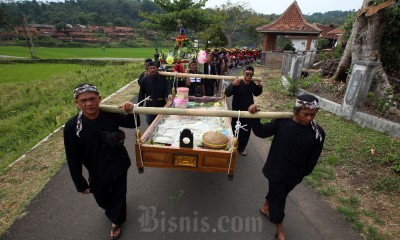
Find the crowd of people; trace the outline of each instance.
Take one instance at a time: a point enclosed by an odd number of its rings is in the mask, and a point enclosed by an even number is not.
[[[139,77],[138,83],[141,87],[142,80],[148,73],[147,65],[151,62],[153,62],[159,67],[158,71],[169,71],[181,73],[192,73],[212,75],[229,75],[229,71],[235,68],[239,68],[250,65],[255,62],[261,60],[261,52],[257,49],[237,48],[229,49],[223,48],[217,49],[219,48],[211,49],[207,48],[203,50],[206,52],[206,61],[203,65],[194,59],[190,60],[185,70],[183,61],[175,61],[171,69],[167,69],[167,67],[160,64],[158,49],[155,50],[154,59],[145,59],[144,65],[145,70]],[[221,88],[221,77],[216,77],[215,79],[205,78],[196,80],[199,89],[196,92],[192,91],[191,93],[196,96],[216,96]],[[190,82],[186,77],[179,77],[175,78],[167,77],[171,87],[175,89],[179,87],[190,87]]]
[[[105,214],[111,222],[111,228],[110,239],[118,239],[122,232],[122,225],[126,219],[127,172],[131,162],[123,143],[125,136],[119,127],[135,128],[140,126],[140,118],[133,114],[122,114],[101,112],[99,108],[101,97],[96,86],[89,84],[81,84],[76,87],[73,92],[75,103],[79,110],[78,114],[70,119],[65,125],[64,134],[64,142],[67,160],[72,179],[78,192],[85,194],[92,193],[98,205],[105,210]],[[298,97],[294,105],[293,118],[287,119],[274,119],[269,123],[261,124],[260,119],[251,120],[247,119],[240,120],[247,125],[247,130],[239,130],[238,151],[243,157],[247,155],[245,149],[252,130],[255,135],[262,138],[274,136],[268,156],[262,172],[268,180],[268,191],[260,212],[276,225],[276,239],[285,240],[282,223],[285,215],[284,211],[287,196],[302,179],[312,172],[322,151],[325,135],[325,131],[313,121],[319,108],[318,99],[311,95],[306,94]],[[237,66],[243,66],[243,80],[237,78],[230,83],[225,92],[227,97],[232,96],[232,109],[254,113],[258,112],[258,107],[254,103],[254,96],[259,96],[263,91],[263,81],[252,81],[255,70],[249,63],[256,60],[258,55],[249,55],[245,58],[236,57],[241,51],[229,51],[225,49],[217,50],[207,51],[207,60],[204,64],[203,71],[199,70],[198,62],[194,59],[190,61],[187,69],[176,66],[175,70],[193,74],[203,73],[209,75],[216,75],[216,78],[201,78],[194,76],[185,77],[175,86],[171,85],[165,76],[159,74],[158,63],[150,59],[146,59],[144,64],[145,70],[138,78],[139,90],[138,102],[141,107],[145,99],[146,106],[157,107],[163,107],[168,99],[173,99],[172,88],[182,86],[188,87],[190,96],[214,96],[221,84],[220,79],[217,75],[223,75],[224,65],[228,70],[230,65]],[[131,112],[135,106],[132,102],[125,102],[120,106],[126,113]],[[152,115],[146,115],[146,122],[150,125],[156,116]],[[87,180],[83,175],[82,171],[83,165],[88,170],[89,176]],[[236,119],[232,119],[232,131],[236,130]]]
[[[260,60],[262,57],[260,49],[248,48],[235,48],[229,49],[223,48],[217,49],[219,48],[211,49],[207,48],[204,50],[208,53],[213,55],[213,59],[219,63],[221,67],[221,74],[223,75],[228,73],[230,69],[244,66]]]

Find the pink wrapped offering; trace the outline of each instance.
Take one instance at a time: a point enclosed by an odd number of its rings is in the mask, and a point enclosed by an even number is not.
[[[188,99],[184,100],[185,99],[174,98],[174,104],[175,108],[187,108],[189,100]]]
[[[175,98],[183,100],[188,100],[188,96],[189,88],[184,87],[180,87],[178,88],[177,89],[177,93]]]

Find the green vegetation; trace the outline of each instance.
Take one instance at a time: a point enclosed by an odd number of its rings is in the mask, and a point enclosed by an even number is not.
[[[379,96],[375,93],[371,92],[368,92],[367,99],[366,101],[377,109],[382,112],[387,112],[393,102],[397,102],[400,98],[400,93],[396,94],[395,95],[392,87],[391,87],[382,95],[384,96]]]
[[[2,137],[0,140],[0,173],[11,163],[31,148],[42,139],[57,128],[63,125],[72,115],[76,113],[76,108],[73,102],[72,91],[75,86],[83,82],[89,82],[97,85],[101,91],[101,95],[105,97],[119,89],[136,78],[143,69],[142,62],[118,66],[101,66],[49,64],[28,64],[0,65],[0,71],[4,73],[0,86],[0,133]]]
[[[326,48],[330,48],[328,39],[324,38],[318,38],[318,40],[317,40],[315,45],[318,51],[321,51]]]
[[[318,12],[310,15],[305,15],[305,18],[311,23],[318,23],[327,25],[335,23],[336,24],[343,24],[345,21],[346,17],[350,14],[355,13],[357,9],[353,9],[352,11],[330,11],[323,13]]]
[[[47,64],[12,64],[14,65],[6,64],[0,64],[0,71],[5,73],[0,80],[0,84],[11,83],[19,83],[30,82],[45,81],[50,78],[57,78],[57,76],[62,76],[68,73],[68,72],[81,71],[80,69],[86,68],[89,66],[85,66],[73,64],[55,64],[51,65]]]
[[[152,1],[148,0],[139,1],[123,0],[80,0],[78,1],[56,1],[49,2],[41,1],[0,1],[0,8],[3,12],[6,22],[4,27],[13,26],[21,23],[21,17],[23,12],[28,17],[28,21],[45,24],[54,24],[59,30],[69,23],[77,23],[87,25],[114,26],[138,26],[139,22],[145,20],[139,16],[139,13],[147,12],[151,13],[153,12],[158,13],[162,10]]]
[[[141,23],[141,25],[147,28],[152,29],[157,29],[160,31],[168,33],[173,32],[177,30],[177,21],[178,19],[185,25],[181,26],[187,28],[195,32],[198,32],[203,30],[212,23],[213,17],[208,14],[204,7],[207,0],[203,0],[195,1],[187,0],[175,1],[155,0],[154,2],[158,7],[162,9],[161,13],[151,12],[153,13],[140,13],[139,15],[146,20]]]
[[[152,58],[154,52],[154,48],[99,48],[48,48],[40,47],[35,49],[37,57],[42,58],[148,58]],[[5,55],[21,57],[30,57],[30,52],[28,47],[10,46],[0,46],[0,55]]]

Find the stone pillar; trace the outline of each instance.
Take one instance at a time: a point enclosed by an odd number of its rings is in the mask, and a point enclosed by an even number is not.
[[[306,53],[303,67],[309,69],[307,68],[311,68],[312,65],[314,60],[315,54],[315,53],[311,51],[307,51],[307,53]]]
[[[281,74],[281,76],[285,76],[285,77],[289,74],[292,62],[292,60],[295,55],[290,53],[284,53],[282,61]]]
[[[375,75],[376,70],[381,64],[380,62],[368,61],[361,60],[357,61],[353,68],[341,108],[341,112],[344,118],[351,120],[355,110],[360,107],[363,103],[368,93],[370,86]]]
[[[294,81],[298,80],[301,76],[303,66],[304,58],[306,57],[302,56],[298,56],[293,58],[290,71],[290,78]]]
[[[310,67],[312,67],[313,66],[316,54],[317,54],[316,51],[312,51],[314,52],[311,52]]]
[[[262,63],[260,64],[265,65],[266,63],[266,52],[264,51],[260,54],[262,54]]]

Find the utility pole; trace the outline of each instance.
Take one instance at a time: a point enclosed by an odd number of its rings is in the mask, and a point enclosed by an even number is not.
[[[31,56],[32,59],[36,59],[37,58],[36,55],[32,38],[31,34],[28,34],[28,26],[25,14],[23,14],[23,25],[25,33],[26,40],[28,41],[28,45],[30,50]],[[29,41],[28,39],[29,36]]]

